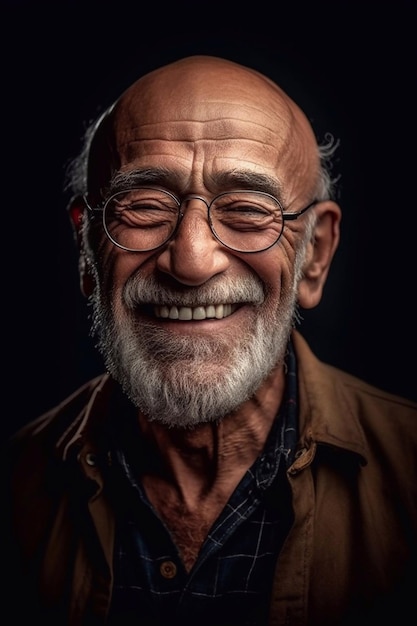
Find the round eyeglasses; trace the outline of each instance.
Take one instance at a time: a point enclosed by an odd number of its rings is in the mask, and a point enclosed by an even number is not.
[[[166,244],[174,235],[183,217],[182,208],[185,203],[193,199],[201,200],[207,207],[209,226],[214,237],[227,248],[244,253],[252,253],[264,251],[277,243],[282,234],[285,221],[297,219],[318,201],[314,201],[300,211],[293,213],[285,213],[278,199],[268,193],[251,190],[240,190],[221,193],[209,202],[199,195],[190,194],[181,200],[168,191],[152,187],[138,187],[115,193],[106,200],[102,207],[92,208],[85,199],[86,205],[91,212],[102,212],[104,230],[112,243],[126,251],[135,252],[145,252],[154,250]]]

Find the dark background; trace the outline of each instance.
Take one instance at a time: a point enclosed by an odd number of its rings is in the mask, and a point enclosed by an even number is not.
[[[343,210],[342,237],[322,302],[316,310],[306,312],[301,330],[321,358],[389,391],[417,400],[416,367],[417,334],[415,316],[416,259],[416,79],[416,6],[414,2],[351,2],[307,3],[253,2],[250,6],[227,2],[160,3],[74,2],[35,3],[15,0],[3,2],[1,54],[2,64],[2,217],[3,397],[4,433],[9,432],[55,404],[102,367],[89,338],[87,310],[79,292],[75,249],[65,208],[67,199],[62,191],[65,163],[78,151],[84,126],[141,74],[171,60],[195,53],[223,55],[269,74],[303,107],[321,140],[328,130],[341,140],[335,172],[341,176],[339,201]]]

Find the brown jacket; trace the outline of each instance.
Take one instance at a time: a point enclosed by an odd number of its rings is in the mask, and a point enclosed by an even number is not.
[[[296,460],[287,472],[292,491],[295,520],[278,560],[271,604],[270,625],[323,626],[372,624],[375,619],[387,619],[396,624],[402,623],[415,602],[417,557],[417,404],[381,391],[317,359],[298,332],[293,333],[298,364],[300,415],[300,446]],[[2,553],[6,558],[4,597],[3,605],[10,606],[15,624],[22,618],[38,619],[45,626],[94,626],[105,623],[112,587],[112,559],[114,535],[114,516],[106,496],[106,467],[111,461],[106,426],[113,383],[105,374],[89,382],[59,406],[22,429],[7,448],[5,469],[8,527],[4,530],[5,543]]]

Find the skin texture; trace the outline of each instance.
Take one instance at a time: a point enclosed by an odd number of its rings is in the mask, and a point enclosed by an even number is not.
[[[291,329],[295,301],[305,308],[317,306],[339,238],[340,208],[332,201],[318,202],[311,210],[317,218],[312,238],[307,232],[308,218],[287,222],[279,243],[265,252],[245,255],[225,248],[213,236],[207,223],[207,210],[203,202],[194,198],[184,201],[182,223],[175,237],[159,250],[143,253],[130,253],[117,248],[100,232],[98,238],[80,237],[80,265],[82,290],[96,302],[96,329],[118,322],[106,341],[110,345],[125,326],[131,328],[133,335],[158,329],[163,331],[163,339],[153,338],[152,351],[173,339],[173,347],[188,346],[190,357],[165,354],[166,377],[176,370],[189,370],[192,384],[222,381],[231,366],[231,350],[253,336],[257,318],[264,320],[264,329],[281,326],[276,333],[284,344]],[[117,102],[104,123],[90,159],[90,184],[93,196],[113,190],[112,181],[127,174],[152,170],[153,178],[148,181],[182,197],[195,193],[209,200],[221,192],[246,186],[274,193],[286,211],[298,211],[315,199],[319,160],[316,140],[306,116],[282,90],[261,74],[228,61],[209,57],[190,57],[154,71],[130,86]],[[187,416],[192,427],[168,426],[139,407],[138,418],[149,444],[162,459],[162,472],[141,477],[151,501],[168,524],[182,554],[185,565],[189,570],[209,529],[239,480],[261,451],[281,401],[284,388],[283,352],[277,348],[276,356],[249,397],[242,397],[231,410],[208,421]],[[196,321],[158,319],[146,312],[143,302],[129,309],[126,303],[126,286],[138,277],[152,279],[162,286],[165,300],[169,295],[185,303],[209,304],[216,288],[233,298],[233,285],[243,281],[260,286],[263,300],[242,302],[228,318]],[[197,364],[190,358],[197,345],[211,348]],[[297,251],[302,278],[296,276]],[[236,178],[236,173],[245,173],[247,182]],[[168,360],[177,359],[170,371]],[[260,187],[267,179],[268,187]]]

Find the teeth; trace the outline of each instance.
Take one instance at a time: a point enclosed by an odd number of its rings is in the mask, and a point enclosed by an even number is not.
[[[193,307],[161,306],[154,306],[154,312],[157,317],[176,320],[202,320],[210,318],[222,319],[232,314],[236,309],[236,305],[232,304],[220,304],[214,305]]]

